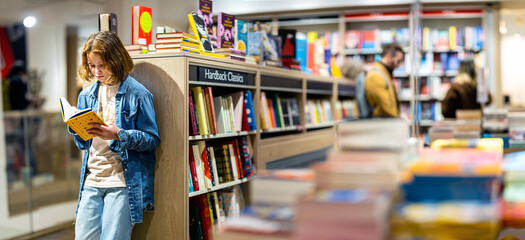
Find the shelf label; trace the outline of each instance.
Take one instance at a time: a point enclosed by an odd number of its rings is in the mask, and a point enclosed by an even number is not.
[[[199,71],[198,81],[212,82],[217,83],[237,84],[244,85],[249,85],[249,81],[247,73],[238,72],[234,71],[218,69],[205,67],[198,67]]]

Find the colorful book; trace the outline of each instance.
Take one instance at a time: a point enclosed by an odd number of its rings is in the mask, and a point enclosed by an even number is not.
[[[210,168],[207,151],[206,149],[206,145],[204,141],[198,141],[197,144],[201,162],[202,160],[202,168],[204,175],[203,175],[206,188],[209,189],[213,187],[212,180],[212,173],[210,172]]]
[[[235,47],[234,30],[235,16],[233,15],[227,14],[223,12],[219,12],[218,17],[218,27],[217,36],[218,44],[220,48],[233,48]]]
[[[197,178],[198,185],[198,189],[202,190],[206,189],[204,173],[203,164],[200,154],[199,146],[197,145],[191,145],[192,154],[193,158],[190,159],[190,165],[193,160],[195,166],[195,170]]]
[[[208,123],[206,116],[206,110],[204,101],[204,97],[202,92],[202,88],[200,86],[190,89],[193,91],[193,95],[195,102],[195,106],[197,113],[197,118],[199,130],[200,135],[205,135],[209,134]]]
[[[235,22],[235,32],[234,36],[235,44],[235,49],[242,50],[240,51],[245,51],[247,50],[248,34],[248,25],[243,21],[236,19]]]
[[[234,144],[230,143],[224,145],[228,147],[229,158],[231,166],[231,170],[233,174],[233,179],[235,180],[240,179],[240,175],[239,173],[236,155],[235,156]]]
[[[199,191],[199,187],[198,178],[196,170],[195,160],[194,159],[192,146],[190,144],[189,149],[189,167],[191,174],[191,179],[194,192],[195,191]]]
[[[197,120],[195,114],[194,103],[192,91],[190,89],[189,94],[189,118],[190,127],[189,128],[190,136],[193,136],[198,135],[197,126],[196,124]]]
[[[210,164],[213,173],[213,177],[214,181],[215,181],[214,186],[218,185],[220,183],[219,179],[219,175],[218,171],[217,162],[215,156],[215,151],[213,146],[208,146],[207,149],[209,153],[209,157],[211,164],[211,166]]]
[[[197,13],[202,16],[209,35],[213,35],[213,20],[212,1],[210,0],[199,0],[199,8]]]
[[[213,164],[213,160],[212,160],[210,152],[208,147],[205,146],[205,151],[207,155],[208,165],[210,175],[212,186],[216,186],[218,183],[218,178],[216,183],[216,181],[215,174],[213,170],[214,170],[212,164]]]
[[[235,179],[234,176],[232,163],[230,157],[230,153],[228,145],[224,144],[222,145],[221,146],[221,152],[220,152],[222,160],[223,160],[222,163],[224,166],[224,175],[226,179],[226,182],[230,182],[234,180]]]
[[[193,13],[188,14],[188,19],[194,35],[198,38],[197,39],[200,43],[200,50],[203,52],[209,52],[213,53],[213,46],[212,46],[208,36],[208,31],[204,22],[202,15],[197,14],[196,12],[191,12]]]
[[[217,128],[215,111],[213,99],[212,89],[211,87],[207,87],[203,89],[204,93],[206,108],[208,120],[209,127],[211,134],[217,134],[218,132]]]
[[[131,44],[136,44],[149,45],[152,41],[152,9],[144,6],[132,6],[132,39]]]
[[[275,114],[276,123],[277,127],[283,128],[285,127],[283,122],[281,105],[280,103],[280,99],[277,93],[274,93],[274,96],[272,101]]]
[[[261,92],[260,101],[260,114],[261,126],[263,130],[271,129],[272,127],[271,123],[270,118],[268,107],[268,103],[265,92]]]
[[[96,112],[89,108],[81,110],[75,113],[75,110],[64,97],[60,97],[59,99],[62,116],[63,121],[77,134],[85,141],[93,138],[95,136],[90,135],[87,131],[87,129],[91,129],[92,127],[89,123],[96,123],[101,124],[107,126],[103,120]]]
[[[250,131],[254,131],[257,129],[256,125],[256,121],[255,119],[253,103],[252,99],[252,95],[250,90],[245,90],[244,93],[244,98],[246,105],[247,119]]]
[[[307,72],[307,54],[308,50],[307,37],[304,33],[297,33],[296,36],[296,57],[297,61],[299,61],[301,69],[303,72]]]
[[[193,183],[191,172],[191,170],[192,169],[188,168],[188,183],[189,193],[190,193],[194,192]]]
[[[267,99],[268,103],[268,109],[270,117],[272,128],[276,128],[278,127],[277,124],[275,115],[275,111],[273,101],[273,100],[269,98]]]

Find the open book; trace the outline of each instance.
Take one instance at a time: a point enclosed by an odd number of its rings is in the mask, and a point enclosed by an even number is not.
[[[75,113],[75,107],[74,109],[64,97],[60,97],[60,102],[62,117],[64,122],[74,131],[85,141],[93,138],[95,136],[88,134],[86,130],[92,128],[88,123],[98,123],[106,125],[100,116],[97,115],[92,109],[88,108]]]

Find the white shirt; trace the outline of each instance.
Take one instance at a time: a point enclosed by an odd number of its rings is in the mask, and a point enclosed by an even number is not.
[[[126,187],[125,178],[124,178],[122,165],[119,154],[111,151],[109,148],[110,140],[104,140],[98,137],[94,137],[89,151],[88,164],[88,173],[85,181],[85,185],[93,187],[105,188],[120,187]],[[115,111],[116,107],[115,102],[115,97],[120,84],[111,85],[111,86],[101,83],[99,84],[98,97],[99,103],[97,112],[106,123],[115,123]]]

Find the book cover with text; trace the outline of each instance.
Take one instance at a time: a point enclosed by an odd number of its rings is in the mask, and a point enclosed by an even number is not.
[[[218,17],[218,27],[217,36],[218,44],[219,48],[233,48],[235,47],[234,43],[235,43],[233,31],[234,27],[235,17],[234,15],[227,14],[223,12],[219,12]]]
[[[212,1],[210,0],[199,0],[199,8],[197,13],[203,17],[204,23],[205,24],[209,35],[213,35],[213,22]]]
[[[152,41],[152,9],[144,6],[132,6],[132,44],[136,44],[149,45]]]

